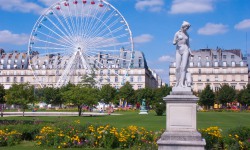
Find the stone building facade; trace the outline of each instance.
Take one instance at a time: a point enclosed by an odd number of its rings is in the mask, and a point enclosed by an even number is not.
[[[199,50],[193,51],[194,56],[189,58],[189,65],[188,70],[192,75],[192,82],[193,80],[192,88],[194,92],[199,92],[203,90],[208,83],[210,86],[214,91],[220,90],[219,89],[222,84],[228,84],[237,90],[243,89],[248,83],[249,78],[249,74],[247,62],[243,57],[241,50],[236,49],[230,50],[225,50],[219,49],[215,50],[209,49],[201,49]],[[174,86],[176,82],[175,75],[175,61],[170,66],[170,70],[169,74],[170,80],[170,86]]]
[[[66,64],[69,58],[66,56],[53,55],[45,56],[40,55],[35,52],[31,60],[33,65],[31,67],[29,60],[29,56],[24,52],[20,52],[16,51],[8,53],[5,53],[4,50],[0,49],[0,83],[4,85],[5,89],[10,88],[13,83],[23,83],[28,82],[33,85],[37,87],[42,86],[55,86],[58,79],[62,75],[64,68],[63,64]],[[125,76],[125,81],[129,81],[132,85],[134,89],[138,89],[146,87],[156,88],[162,84],[159,75],[152,71],[148,68],[146,59],[144,55],[141,51],[134,51],[132,62],[127,70],[128,64],[122,63],[118,63],[121,64],[110,69],[100,68],[94,72],[98,81],[100,86],[106,84],[110,84],[114,87],[119,88],[122,86]],[[70,73],[70,82],[76,84],[81,82],[83,76],[87,71],[82,67],[75,69],[75,71]],[[126,52],[122,50],[120,55],[127,57],[124,53]],[[60,56],[60,63],[55,61],[59,60]]]

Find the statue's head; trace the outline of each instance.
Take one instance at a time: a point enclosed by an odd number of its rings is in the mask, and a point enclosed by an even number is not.
[[[187,21],[183,21],[182,25],[180,26],[183,28],[187,27],[187,29],[192,25],[188,22]]]

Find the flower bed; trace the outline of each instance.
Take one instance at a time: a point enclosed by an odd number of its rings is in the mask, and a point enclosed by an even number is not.
[[[103,126],[101,125],[92,125],[80,126],[78,121],[74,122],[76,123],[70,125],[66,124],[59,126],[54,125],[48,126],[43,127],[40,131],[40,133],[36,136],[35,140],[37,145],[53,147],[58,148],[79,147],[98,148],[105,148],[109,149],[118,148],[130,148],[135,147],[139,148],[146,147],[152,149],[157,149],[157,145],[156,142],[162,133],[163,132],[156,132],[148,131],[142,127],[133,126],[129,126],[126,128],[118,129],[112,126],[108,125]]]
[[[9,146],[17,144],[21,141],[21,133],[18,132],[14,130],[10,131],[7,129],[5,130],[0,130],[0,147],[3,146]]]

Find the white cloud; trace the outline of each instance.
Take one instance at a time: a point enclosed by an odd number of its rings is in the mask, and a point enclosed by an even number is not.
[[[234,26],[236,30],[237,29],[240,30],[250,28],[250,19],[246,19],[240,22]]]
[[[152,35],[148,34],[142,34],[142,35],[135,37],[134,40],[135,43],[146,43],[152,41],[153,37]]]
[[[27,44],[27,42],[29,38],[29,36],[25,34],[14,34],[7,30],[3,30],[1,31],[0,32],[0,43],[5,43],[17,45],[22,45]]]
[[[47,6],[51,6],[53,4],[57,2],[59,2],[59,0],[37,0]]]
[[[184,14],[189,13],[187,14],[196,13],[200,13],[213,11],[214,8],[213,5],[214,0],[173,0],[171,8],[169,12],[169,13],[174,14]]]
[[[163,56],[161,56],[158,60],[158,61],[163,62],[171,62],[175,61],[175,58],[173,56],[165,55]]]
[[[43,8],[37,4],[32,2],[28,2],[25,0],[1,0],[1,2],[0,9],[8,11],[16,11],[26,13],[34,12],[35,13],[40,13],[45,9]]]
[[[226,33],[228,31],[228,27],[227,25],[219,24],[207,23],[206,25],[198,30],[198,34],[206,35],[210,35],[221,34]]]
[[[137,0],[137,2],[135,6],[136,9],[139,10],[147,10],[151,12],[159,12],[163,10],[164,2],[163,0]]]

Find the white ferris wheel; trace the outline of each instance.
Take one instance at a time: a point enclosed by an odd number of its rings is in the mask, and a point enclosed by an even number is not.
[[[120,12],[113,6],[109,3],[103,0],[61,0],[52,5],[39,17],[32,30],[30,37],[28,46],[29,62],[34,75],[35,80],[42,86],[45,86],[49,84],[58,87],[65,85],[69,82],[74,83],[80,82],[81,78],[84,74],[88,75],[92,74],[96,74],[95,79],[98,83],[105,81],[110,82],[111,76],[115,77],[115,82],[123,83],[128,75],[128,71],[133,64],[134,51],[132,33],[127,22]],[[118,72],[119,67],[123,69],[123,72]]]

